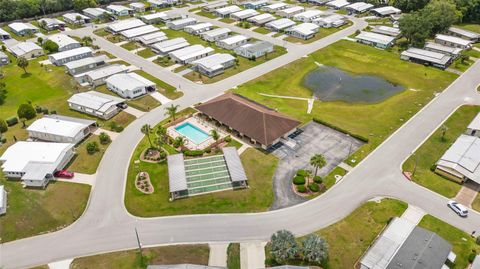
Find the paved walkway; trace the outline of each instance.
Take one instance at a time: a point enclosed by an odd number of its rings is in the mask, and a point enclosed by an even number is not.
[[[240,259],[241,269],[252,269],[265,268],[265,252],[264,247],[265,249],[266,242],[251,242],[247,243],[240,243]]]
[[[122,41],[120,42],[114,43],[115,45],[120,46],[121,46],[128,43],[130,41]]]
[[[209,245],[210,249],[208,265],[211,266],[226,267],[227,265],[227,250],[229,243],[210,243]]]
[[[338,166],[347,171],[351,171],[353,168],[353,167],[344,162],[341,162]]]
[[[466,205],[464,206],[470,207],[477,195],[480,190],[480,185],[475,183],[471,181],[466,181],[468,182],[465,182],[460,190],[457,194],[454,200],[461,204]]]
[[[125,109],[124,110],[125,112],[130,114],[136,117],[137,118],[138,118],[144,115],[146,113],[144,112],[129,106]]]
[[[97,128],[93,133],[93,134],[98,135],[99,135],[103,132],[109,135],[112,141],[113,141],[118,137],[120,133],[115,132],[101,128]]]
[[[74,177],[71,179],[57,179],[57,181],[64,182],[77,183],[82,184],[86,184],[91,186],[95,186],[96,174],[92,174],[74,173]]]
[[[65,260],[51,263],[48,264],[48,267],[51,269],[69,269],[71,264],[73,260],[74,259],[69,259]]]
[[[156,55],[151,57],[150,57],[145,60],[147,60],[151,62],[152,62],[158,58],[160,56]]]
[[[417,207],[410,205],[408,205],[408,207],[406,211],[402,214],[401,218],[402,218],[411,222],[417,225],[421,220],[426,213],[421,209]]]
[[[150,94],[151,96],[152,97],[158,101],[163,105],[168,103],[172,101],[172,100],[166,97],[160,93],[156,91]]]

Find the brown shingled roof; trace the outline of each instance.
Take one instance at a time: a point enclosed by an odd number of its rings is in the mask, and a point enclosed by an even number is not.
[[[231,93],[227,93],[195,107],[203,113],[225,124],[264,145],[271,145],[273,141],[281,137],[299,125],[300,122],[264,106],[249,100],[239,95]]]

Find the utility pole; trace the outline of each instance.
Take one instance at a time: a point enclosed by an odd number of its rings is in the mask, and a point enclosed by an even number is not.
[[[135,231],[138,247],[140,255],[141,263],[143,266],[143,255],[142,248],[138,233],[137,229],[135,226]]]

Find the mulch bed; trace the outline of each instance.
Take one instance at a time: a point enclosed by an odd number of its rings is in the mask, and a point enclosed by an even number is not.
[[[152,184],[151,183],[149,175],[147,172],[140,172],[137,176],[135,180],[135,185],[137,189],[138,190],[143,193],[146,194],[151,194],[154,192],[154,188]]]

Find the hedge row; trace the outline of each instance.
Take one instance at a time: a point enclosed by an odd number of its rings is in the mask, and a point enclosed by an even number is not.
[[[350,136],[359,140],[363,142],[368,143],[369,141],[369,139],[363,136],[356,134],[352,133],[337,126],[331,124],[322,120],[317,118],[313,118],[313,121],[320,124],[324,125],[337,131],[350,135]]]

